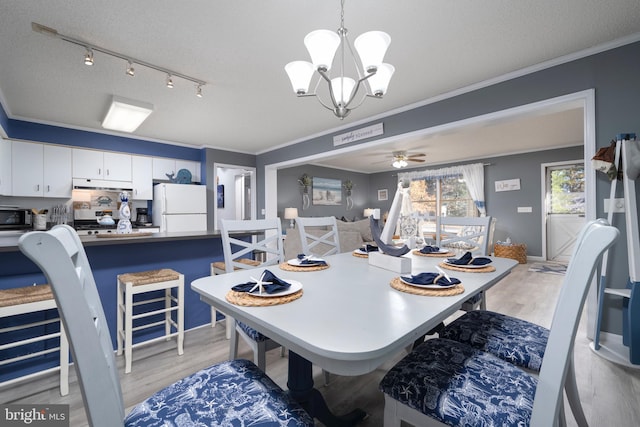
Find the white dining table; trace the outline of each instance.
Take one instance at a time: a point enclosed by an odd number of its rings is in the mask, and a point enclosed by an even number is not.
[[[250,307],[235,305],[226,300],[226,295],[233,286],[259,277],[263,269],[243,270],[227,274],[203,277],[193,281],[191,286],[204,302],[248,325],[281,344],[289,350],[289,373],[287,385],[292,396],[325,425],[354,425],[366,414],[357,410],[343,417],[337,417],[330,413],[318,391],[313,388],[312,363],[338,375],[362,375],[372,371],[410,345],[459,309],[467,299],[491,287],[508,274],[518,264],[513,259],[491,258],[494,272],[466,272],[445,270],[450,277],[459,279],[464,287],[464,293],[451,296],[421,296],[400,291],[391,287],[390,282],[401,274],[370,265],[367,258],[356,257],[350,252],[324,258],[330,267],[324,270],[296,272],[283,270],[277,265],[267,268],[281,279],[299,282],[302,286],[303,296],[286,304],[259,307]],[[446,258],[420,256],[409,253],[412,265],[411,273],[437,272],[437,265]]]

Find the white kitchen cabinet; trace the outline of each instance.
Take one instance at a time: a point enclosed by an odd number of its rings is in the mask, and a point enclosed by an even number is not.
[[[176,170],[185,169],[189,170],[192,176],[192,182],[200,182],[200,162],[191,161],[185,160],[180,160],[176,159]]]
[[[84,149],[73,149],[73,178],[99,179],[121,181],[132,181],[132,162],[131,155],[127,154]]]
[[[72,182],[71,175],[71,149],[67,147],[12,141],[12,196],[41,197],[71,197]]]
[[[153,180],[167,181],[169,179],[167,175],[175,174],[177,172],[175,169],[175,159],[153,157],[152,162],[152,172]]]
[[[0,195],[9,196],[12,194],[12,143],[11,141],[0,138]]]
[[[153,200],[153,185],[152,162],[152,157],[140,156],[132,155],[132,175],[133,193],[131,198],[134,200]]]
[[[63,197],[70,198],[72,194],[72,159],[71,148],[53,145],[43,145],[44,160],[43,165],[43,197]]]
[[[167,182],[170,178],[167,176],[172,174],[175,179],[180,168],[189,170],[192,176],[192,182],[200,182],[200,162],[176,159],[153,157],[153,179]]]

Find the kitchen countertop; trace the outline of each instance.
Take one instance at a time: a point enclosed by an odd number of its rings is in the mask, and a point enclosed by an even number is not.
[[[94,235],[90,236],[81,236],[80,238],[84,246],[96,246],[117,245],[156,242],[162,242],[174,240],[189,240],[196,239],[219,238],[221,235],[219,230],[213,230],[211,231],[175,232],[160,232],[138,237],[104,238],[99,238]],[[12,233],[8,234],[0,234],[0,252],[4,252],[19,251],[18,244],[18,240],[23,233]],[[239,235],[251,235],[251,232],[233,233]]]

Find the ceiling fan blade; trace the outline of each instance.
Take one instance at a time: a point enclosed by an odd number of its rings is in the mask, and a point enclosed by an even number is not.
[[[424,153],[415,153],[417,154],[412,154],[408,155],[408,158],[420,157],[424,157],[427,155]]]
[[[414,162],[424,162],[427,160],[421,159],[417,159],[409,157],[407,160],[407,161]]]

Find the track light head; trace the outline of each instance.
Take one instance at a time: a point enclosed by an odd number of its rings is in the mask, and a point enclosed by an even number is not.
[[[167,74],[166,83],[167,88],[168,88],[172,89],[174,86],[172,78],[170,74]]]
[[[94,60],[93,53],[92,49],[91,49],[87,47],[86,50],[87,50],[85,55],[84,60],[85,65],[91,66],[94,65]]]
[[[135,70],[131,62],[129,60],[127,66],[126,70],[126,74],[129,76],[133,77],[135,74]]]
[[[200,84],[199,83],[196,87],[196,95],[198,98],[202,98],[203,97],[202,90],[202,85]]]

